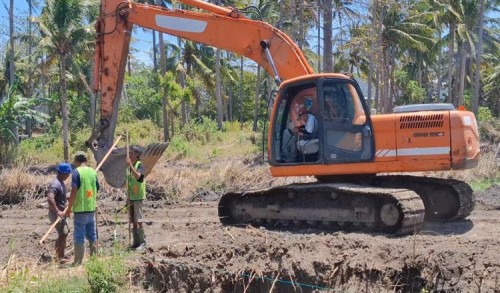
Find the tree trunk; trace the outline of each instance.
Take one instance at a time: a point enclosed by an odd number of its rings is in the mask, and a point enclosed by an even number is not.
[[[244,62],[244,58],[242,55],[240,58],[240,77],[239,96],[238,100],[239,106],[239,121],[241,125],[242,127],[243,125],[243,111],[244,113],[243,106],[243,83],[244,79],[243,70]]]
[[[33,39],[31,22],[32,12],[32,0],[28,0],[28,8],[29,6],[28,13],[28,34],[29,38],[28,45],[28,83],[27,98],[30,99],[34,97],[32,97],[33,91],[33,69],[34,67],[32,63],[32,59]],[[28,118],[26,124],[26,129],[28,137],[31,138],[32,134],[33,120]]]
[[[461,51],[460,55],[460,69],[458,83],[459,83],[458,98],[456,104],[456,106],[460,106],[464,105],[464,95],[465,75],[466,66],[467,50],[467,43],[464,41],[462,44],[460,51]]]
[[[188,102],[183,99],[181,103],[181,118],[182,122],[180,126],[181,130],[186,123],[187,125],[188,117],[188,106],[189,102]],[[180,73],[179,76],[179,83],[182,89],[185,89],[186,87],[186,76],[184,73]]]
[[[156,31],[154,30],[152,30],[153,49],[153,66],[154,72],[157,72],[158,68],[157,54],[156,39]]]
[[[440,103],[441,101],[441,97],[442,77],[442,64],[441,66],[442,60],[442,51],[443,50],[439,49],[438,54],[438,58],[437,77],[437,90],[436,88],[437,94],[437,100],[436,102]],[[442,39],[442,34],[440,28],[438,32],[439,38],[440,39]]]
[[[9,85],[11,89],[10,89],[13,95],[15,91],[13,87],[15,83],[15,66],[14,53],[15,47],[14,49],[15,44],[14,33],[14,0],[10,0],[9,13],[9,44],[10,42],[9,51]],[[13,138],[13,144],[17,147],[19,143],[18,126],[14,124],[12,128]]]
[[[232,122],[234,121],[233,110],[233,87],[231,84],[228,89],[228,120]]]
[[[323,72],[333,72],[332,49],[332,9],[333,11],[332,1],[327,0],[322,3],[324,3],[323,18],[324,18],[323,31],[324,40],[323,41],[324,45],[323,58],[323,65],[324,69]]]
[[[376,57],[377,55],[376,62],[378,68],[376,72],[376,90],[375,103],[377,111],[383,112],[384,102],[384,86],[385,81],[384,77],[385,69],[384,55],[383,31],[384,7],[381,7],[380,3],[376,0],[377,10],[380,14],[376,15],[378,31]]]
[[[257,67],[256,82],[255,99],[254,110],[253,125],[252,130],[257,133],[258,119],[259,104],[260,98],[260,73],[261,69],[260,65]]]
[[[452,87],[453,65],[454,46],[456,25],[454,21],[450,22],[450,38],[448,46],[449,47],[448,66],[448,82],[447,80],[448,91],[447,102],[450,103],[452,102],[453,89]]]
[[[216,86],[215,91],[216,89],[216,95],[217,125],[219,130],[223,130],[223,104],[221,90],[221,65],[220,61],[221,57],[221,53],[220,49],[216,49],[216,61],[215,68]]]
[[[60,97],[62,116],[63,138],[63,147],[64,159],[67,163],[69,160],[69,119],[67,101],[67,94],[65,74],[65,54],[60,54],[59,57],[60,58],[59,62],[60,68],[59,67],[60,81]]]
[[[320,47],[321,41],[321,5],[318,5],[317,9],[318,9],[317,17],[318,15],[317,24],[317,53],[318,57],[317,62],[317,72],[322,72],[321,65],[321,45]]]
[[[168,112],[167,109],[167,101],[168,93],[167,93],[165,88],[163,86],[162,91],[163,94],[162,99],[162,112],[163,130],[164,142],[168,142],[170,140]],[[160,71],[162,78],[165,76],[166,70],[166,60],[164,44],[163,39],[163,33],[159,32],[160,54]]]
[[[479,9],[478,38],[478,43],[476,47],[476,65],[474,79],[474,92],[472,100],[472,110],[477,117],[478,113],[479,101],[480,86],[480,71],[481,59],[483,43],[484,17],[484,12],[485,0],[481,0]]]

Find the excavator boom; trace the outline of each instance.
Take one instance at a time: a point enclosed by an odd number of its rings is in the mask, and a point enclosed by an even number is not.
[[[181,1],[187,4],[210,11],[210,13],[179,10],[119,0],[101,0],[101,15],[96,27],[97,33],[94,60],[94,75],[93,90],[101,94],[101,113],[100,128],[87,143],[95,145],[94,152],[96,160],[100,161],[112,143],[117,120],[118,109],[123,83],[125,67],[128,56],[131,33],[134,25],[155,30],[164,33],[212,46],[242,55],[254,61],[275,77],[278,83],[281,79],[288,79],[309,74],[313,72],[299,48],[286,34],[264,22],[249,19],[240,14],[236,9],[221,7],[203,1],[193,0]],[[121,161],[124,155],[123,151],[116,150],[113,154],[117,159],[110,159],[103,169],[106,179],[113,186],[123,186]]]

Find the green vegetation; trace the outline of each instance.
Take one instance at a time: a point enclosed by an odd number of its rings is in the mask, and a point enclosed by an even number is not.
[[[351,72],[372,90],[368,101],[381,113],[389,112],[394,105],[446,101],[473,110],[481,123],[498,120],[500,113],[498,67],[499,54],[498,23],[489,17],[498,5],[497,1],[487,1],[482,11],[479,0],[456,0],[445,2],[437,0],[388,1],[370,0],[360,6],[351,1],[312,2],[305,6],[286,1],[260,1],[257,6],[262,21],[277,25],[297,43],[316,72]],[[17,1],[10,1],[12,23],[2,19],[4,28],[12,28],[10,36],[0,42],[5,62],[0,63],[0,164],[42,163],[68,159],[69,154],[84,147],[84,143],[99,122],[99,101],[91,90],[92,55],[94,50],[93,28],[99,12],[99,1],[48,0],[44,1],[28,1],[30,9],[23,12]],[[165,41],[160,47],[158,34],[155,33],[156,63],[149,65],[131,50],[116,133],[124,135],[128,127],[134,139],[144,145],[153,141],[171,141],[171,153],[179,158],[198,157],[197,145],[210,145],[227,138],[223,130],[231,125],[252,125],[254,143],[257,147],[265,116],[268,96],[274,86],[271,76],[244,58],[228,52],[222,52],[219,63],[215,48],[185,40]],[[224,3],[233,7],[244,8],[249,2],[237,0]],[[214,157],[228,150],[212,148],[207,153]],[[475,69],[480,69],[479,85],[473,82]],[[167,57],[162,69],[159,62],[162,55]],[[33,137],[27,141],[18,146],[19,139]],[[248,17],[253,18],[258,16],[248,11]],[[475,55],[480,46],[483,54]],[[237,135],[246,140],[247,134]],[[477,35],[482,30],[482,39]]]
[[[111,257],[92,257],[81,267],[69,267],[62,269],[55,265],[50,264],[44,268],[38,267],[30,267],[25,264],[24,267],[19,267],[18,264],[12,266],[15,268],[9,268],[9,276],[7,276],[8,283],[4,286],[0,286],[0,291],[9,293],[22,292],[50,293],[55,292],[61,293],[70,292],[89,292],[96,293],[127,292],[129,286],[127,278],[129,269],[126,262],[128,256],[122,251],[114,249]],[[14,263],[17,261],[13,260],[8,263]]]
[[[18,272],[9,278],[10,282],[7,287],[1,289],[4,292],[14,293],[21,292],[46,293],[85,292],[91,292],[90,287],[85,277],[81,276],[48,276],[41,278],[41,276],[32,276],[26,271],[22,272]]]
[[[111,258],[101,258],[91,257],[89,261],[85,265],[86,273],[87,271],[88,283],[90,284],[91,292],[107,293],[114,292],[118,292],[127,282],[126,275],[129,269],[125,266],[124,257],[118,253],[115,253]]]

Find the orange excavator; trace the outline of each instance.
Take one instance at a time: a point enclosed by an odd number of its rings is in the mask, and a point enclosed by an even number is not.
[[[474,200],[471,188],[463,181],[411,175],[392,175],[387,173],[458,170],[476,167],[479,159],[479,136],[475,117],[472,112],[455,110],[450,104],[411,105],[396,107],[391,114],[371,115],[358,83],[347,74],[327,73],[315,74],[298,46],[284,33],[267,23],[248,18],[238,9],[218,6],[199,0],[180,0],[207,12],[172,9],[120,0],[101,0],[101,17],[96,25],[97,37],[94,65],[94,89],[101,94],[101,127],[90,140],[98,162],[112,144],[132,28],[136,25],[212,46],[239,54],[255,61],[274,77],[278,87],[270,117],[268,136],[268,159],[272,176],[315,176],[316,182],[286,185],[269,189],[227,193],[222,196],[219,203],[219,216],[223,224],[263,224],[275,226],[320,225],[365,231],[378,231],[386,233],[405,234],[418,230],[425,219],[444,221],[463,219],[473,211]],[[115,150],[113,159],[104,165],[103,171],[107,181],[114,186],[123,186],[124,150]],[[165,148],[165,143],[146,149],[147,170],[152,168]]]

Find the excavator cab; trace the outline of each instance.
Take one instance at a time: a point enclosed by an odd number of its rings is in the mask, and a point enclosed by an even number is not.
[[[343,77],[327,77],[313,78],[309,77],[289,84],[283,84],[281,92],[276,101],[271,124],[273,129],[270,133],[270,162],[273,166],[305,164],[328,164],[370,161],[374,159],[374,139],[372,133],[372,127],[368,109],[358,85],[355,80]],[[308,101],[312,101],[312,105],[308,105]],[[300,130],[305,128],[312,131]]]

